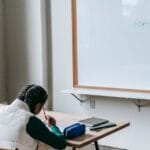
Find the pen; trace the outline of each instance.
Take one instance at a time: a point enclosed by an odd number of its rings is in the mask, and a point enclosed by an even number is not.
[[[46,120],[48,119],[45,111],[43,107],[43,110],[44,116]]]

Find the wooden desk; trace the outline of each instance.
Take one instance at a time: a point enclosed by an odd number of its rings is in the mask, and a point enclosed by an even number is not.
[[[67,140],[67,145],[72,147],[73,150],[76,150],[76,148],[80,148],[85,146],[94,142],[96,150],[100,150],[99,149],[97,141],[107,136],[124,128],[129,126],[131,124],[127,123],[124,123],[120,122],[122,123],[117,123],[117,126],[105,129],[98,131],[87,131],[86,134],[85,134],[81,136],[71,140]],[[64,113],[54,112],[50,111],[46,111],[47,114],[53,116],[57,121],[57,125],[61,128],[65,128],[65,127],[74,123],[82,119],[86,119],[88,117],[84,117],[73,115],[68,114]],[[37,116],[43,120],[44,116],[42,112]],[[44,148],[49,150],[52,148]],[[0,107],[5,106],[0,104]],[[41,150],[43,150],[43,148],[41,148]]]
[[[131,124],[127,123],[125,123],[119,122],[121,123],[117,123],[117,126],[105,129],[104,129],[97,131],[87,131],[86,134],[76,138],[72,140],[67,140],[68,147],[69,146],[73,147],[73,150],[77,149],[75,148],[80,148],[87,145],[92,143],[93,141],[95,145],[95,149],[98,150],[99,150],[98,144],[97,141],[107,136],[124,128],[129,126]],[[63,128],[76,122],[82,119],[88,118],[86,117],[82,117],[74,115],[67,114],[63,113],[55,112],[51,112],[47,111],[46,113],[54,117],[55,118],[56,118],[58,126]]]

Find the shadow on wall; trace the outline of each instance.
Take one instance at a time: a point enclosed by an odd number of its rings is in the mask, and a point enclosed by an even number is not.
[[[15,98],[17,93],[20,88],[26,84],[31,82],[30,79],[30,66],[34,60],[34,57],[36,57],[36,53],[33,57],[30,52],[34,49],[34,45],[36,41],[36,40],[31,38],[33,37],[29,35],[36,34],[30,30],[34,27],[32,26],[35,25],[31,19],[35,19],[29,16],[30,13],[34,7],[30,5],[30,1],[23,1],[17,0],[9,1],[11,0],[6,0],[4,1],[5,11],[5,18],[6,30],[5,28],[6,34],[6,66],[7,70],[6,74],[7,78],[6,84],[7,88],[7,97],[9,102],[10,102]]]
[[[6,79],[5,74],[5,51],[4,47],[5,49],[4,45],[5,47],[4,42],[5,42],[4,39],[4,7],[3,2],[4,1],[0,0],[0,101],[5,101],[6,99],[6,90],[5,83]]]

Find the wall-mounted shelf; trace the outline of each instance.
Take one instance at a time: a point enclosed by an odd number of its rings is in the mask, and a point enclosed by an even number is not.
[[[94,96],[113,97],[120,98],[129,99],[133,100],[134,104],[137,106],[139,111],[141,110],[141,107],[145,107],[150,105],[150,97],[150,93],[138,92],[134,92],[118,91],[104,90],[88,89],[73,88],[71,89],[63,90],[62,92],[64,93],[73,95],[78,101],[83,102],[86,100],[84,99],[83,98],[82,100],[81,95],[84,96],[82,95],[87,96],[89,96],[89,98],[86,98],[91,101],[92,98],[92,101]],[[144,100],[149,101],[149,102],[143,104],[142,101]],[[95,102],[95,99],[94,100]]]
[[[138,92],[132,92],[120,91],[104,90],[89,89],[74,88],[70,89],[64,90],[61,92],[70,94],[72,93],[80,95],[84,95],[97,96],[112,97],[123,98],[130,99],[134,99],[149,100],[150,102],[150,93]]]

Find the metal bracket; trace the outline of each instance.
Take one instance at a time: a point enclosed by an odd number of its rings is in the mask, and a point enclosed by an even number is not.
[[[85,101],[83,100],[79,97],[73,93],[70,94],[74,97],[78,100],[78,101],[82,103],[83,102]]]
[[[77,99],[81,104],[87,100],[90,100],[90,108],[93,109],[95,108],[95,100],[94,96],[88,96],[88,98],[84,99],[84,100],[78,96],[73,93],[70,94]]]
[[[145,104],[142,104],[141,101],[143,100],[139,99],[136,101],[134,101],[134,103],[138,108],[139,113],[140,112],[142,107],[145,107],[150,106],[150,102]]]
[[[95,100],[94,96],[91,96],[90,101],[90,107],[91,109],[95,109]]]
[[[89,96],[89,98],[83,100],[83,99],[73,93],[70,94],[74,97],[82,104],[82,102],[86,102],[84,101],[89,100],[90,102],[90,107],[91,109],[95,109],[95,100],[94,96]],[[145,107],[150,106],[150,101],[147,102],[149,103],[143,103],[145,104],[141,103],[144,101],[142,99],[138,99],[135,101],[132,102],[137,106],[139,112],[140,112],[142,107]]]

